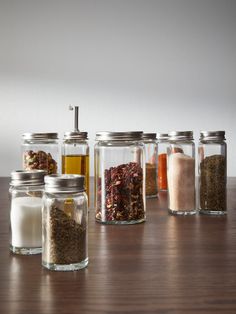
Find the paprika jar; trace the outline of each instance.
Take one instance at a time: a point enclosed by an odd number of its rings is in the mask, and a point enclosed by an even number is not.
[[[158,191],[167,190],[168,187],[167,182],[167,149],[169,145],[169,141],[168,140],[169,138],[167,133],[159,133],[157,134],[158,146],[158,163],[157,161],[158,167]]]
[[[11,173],[10,192],[11,199],[10,220],[10,228],[11,232],[10,241],[10,250],[16,254],[27,255],[38,254],[42,252],[42,211],[43,203],[42,199],[43,195],[45,170],[38,170],[26,171],[18,170]]]
[[[42,245],[42,265],[50,270],[61,271],[72,271],[82,269],[88,265],[88,250],[87,245],[88,231],[88,207],[87,196],[84,187],[84,176],[76,175],[50,175],[45,177],[45,189],[43,205],[42,220],[42,232],[43,236]]]
[[[132,224],[144,222],[146,218],[145,182],[145,164],[144,153],[143,132],[100,132],[96,134],[95,154],[94,158],[95,162],[95,199],[96,221],[106,224]]]
[[[143,135],[143,139],[145,146],[145,158],[146,164],[145,162],[146,172],[146,197],[149,198],[153,198],[157,197],[158,192],[157,187],[157,142],[156,133],[144,133]]]
[[[198,148],[198,158],[199,180],[199,212],[205,214],[222,215],[226,214],[227,206],[227,192],[226,188],[227,182],[227,147],[225,139],[225,131],[200,131],[200,140]]]
[[[22,135],[23,141],[22,145],[23,155],[23,170],[34,170],[36,169],[41,170],[45,170],[49,174],[56,174],[58,171],[59,152],[58,135],[57,133],[25,133]]]
[[[85,176],[85,190],[89,199],[89,153],[88,136],[88,132],[73,131],[75,132],[65,132],[62,147],[62,174],[77,174]]]
[[[196,214],[195,201],[195,147],[193,139],[193,131],[174,131],[169,133],[168,161],[167,162],[168,170],[167,168],[168,180],[168,204],[169,212],[173,214],[182,215],[191,215]]]

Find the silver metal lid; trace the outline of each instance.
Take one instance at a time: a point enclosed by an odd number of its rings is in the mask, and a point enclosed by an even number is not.
[[[66,132],[64,133],[64,137],[65,141],[67,139],[84,140],[87,140],[88,138],[88,133],[86,132],[81,132],[77,131],[79,132],[73,131],[75,132]]]
[[[24,133],[22,136],[23,139],[26,140],[33,140],[31,139],[37,140],[41,140],[54,139],[58,139],[58,133]]]
[[[96,133],[96,141],[126,141],[124,140],[131,141],[133,140],[140,141],[143,139],[143,132],[141,131],[122,132],[107,132],[103,131],[105,132],[100,132]]]
[[[157,138],[156,133],[143,133],[143,139],[146,140],[157,140]]]
[[[168,133],[157,133],[157,139],[160,140],[168,140],[169,138]]]
[[[225,131],[200,131],[200,140],[225,140]]]
[[[27,186],[44,185],[44,176],[46,175],[46,171],[42,170],[16,170],[11,173],[11,180],[10,185],[13,186]]]
[[[52,175],[47,175],[44,180],[45,182],[45,191],[50,193],[51,192],[53,193],[62,192],[68,193],[73,192],[71,193],[81,192],[85,190],[84,185],[85,181],[85,177],[81,175],[67,174],[59,175],[56,174]]]
[[[172,131],[168,133],[169,139],[170,141],[175,140],[193,140],[193,131]]]

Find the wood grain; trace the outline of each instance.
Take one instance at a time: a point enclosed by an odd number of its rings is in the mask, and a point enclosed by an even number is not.
[[[0,178],[0,314],[6,314],[63,313],[67,314],[80,313],[212,313],[236,313],[236,178],[229,179],[228,192],[228,217],[210,217],[206,216],[186,217],[176,217],[168,215],[166,207],[167,203],[166,193],[160,193],[158,200],[149,200],[147,208],[147,222],[139,225],[127,226],[106,226],[95,223],[93,209],[89,215],[89,254],[90,262],[88,268],[82,271],[65,273],[61,272],[51,272],[41,267],[41,256],[15,256],[9,253],[9,221],[8,178]]]

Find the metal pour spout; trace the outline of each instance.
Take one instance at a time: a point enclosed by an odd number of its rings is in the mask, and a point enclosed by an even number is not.
[[[74,106],[74,108],[71,104],[69,107],[69,110],[74,110],[74,132],[79,132],[79,106]]]

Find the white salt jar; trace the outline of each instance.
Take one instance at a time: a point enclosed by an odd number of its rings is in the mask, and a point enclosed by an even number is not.
[[[11,173],[10,191],[11,197],[10,222],[11,230],[10,249],[13,253],[18,254],[27,255],[38,254],[42,252],[42,200],[44,185],[44,177],[46,173],[44,170],[23,171],[19,170]]]
[[[193,140],[193,131],[174,131],[169,133],[169,146],[167,150],[168,157],[167,164],[168,188],[168,206],[170,214],[185,215],[191,215],[196,214],[195,197],[195,146]]]

